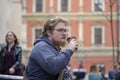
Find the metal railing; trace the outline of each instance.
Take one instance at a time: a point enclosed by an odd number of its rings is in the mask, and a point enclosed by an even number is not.
[[[10,79],[17,80],[15,79],[19,80],[23,80],[23,76],[19,76],[11,75],[6,75],[0,74],[0,79],[8,79],[8,80]]]

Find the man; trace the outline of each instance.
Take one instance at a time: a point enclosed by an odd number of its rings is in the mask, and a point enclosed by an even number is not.
[[[80,62],[78,66],[79,67],[73,70],[73,74],[75,78],[74,80],[84,80],[86,73],[86,69],[83,64],[83,60],[80,60]]]
[[[60,49],[60,47],[64,47],[66,42],[67,35],[67,31],[66,27],[68,24],[68,23],[64,18],[58,17],[56,17],[52,19],[47,19],[49,20],[45,23],[43,32],[41,37],[34,42],[34,47],[31,52],[31,54],[29,58],[27,72],[28,80],[72,80],[71,76],[67,68],[67,66],[73,53],[76,49],[78,46],[78,44],[76,40],[75,39],[71,39],[71,40],[68,44],[65,51],[61,52]],[[61,78],[63,79],[60,79]]]
[[[108,73],[108,80],[113,80],[115,77],[115,75],[118,70],[118,64],[115,64],[112,71],[111,69]]]
[[[117,66],[117,70],[114,76],[114,79],[116,80],[120,80],[120,61]]]

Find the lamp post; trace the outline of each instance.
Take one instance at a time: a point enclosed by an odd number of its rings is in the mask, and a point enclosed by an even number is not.
[[[120,15],[120,11],[119,8],[120,10],[119,6],[120,8],[119,4],[119,0],[115,0],[118,2],[116,2],[116,6],[117,10],[116,8],[117,12],[116,10],[117,14],[117,28],[116,26],[117,32],[116,30],[117,34],[117,38],[116,36],[117,40],[116,38],[117,42],[117,64],[119,62],[120,56],[120,48],[119,39],[120,41],[119,36],[120,36],[119,33],[120,30],[118,29],[120,29],[119,26]]]
[[[111,32],[112,44],[112,49],[113,55],[112,53],[113,61],[113,67],[115,63],[115,54],[114,43],[114,39],[113,26],[113,9],[112,11],[113,4],[112,0],[110,0],[110,13],[111,11],[110,18],[110,22]]]

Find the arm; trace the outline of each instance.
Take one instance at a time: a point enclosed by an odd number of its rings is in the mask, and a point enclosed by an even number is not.
[[[16,46],[15,51],[15,57],[16,59],[15,63],[12,67],[12,68],[17,69],[19,66],[21,62],[22,56],[22,48],[20,46]]]
[[[15,69],[19,68],[20,62],[21,64],[22,52],[22,48],[18,46],[15,47],[14,55],[15,55],[14,59],[16,60],[14,65],[9,69],[9,71],[12,75],[15,71]]]

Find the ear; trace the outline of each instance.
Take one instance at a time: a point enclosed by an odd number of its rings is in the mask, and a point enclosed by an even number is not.
[[[48,30],[47,31],[48,36],[49,38],[52,34],[52,32]]]

